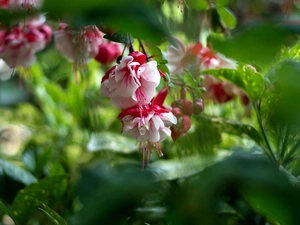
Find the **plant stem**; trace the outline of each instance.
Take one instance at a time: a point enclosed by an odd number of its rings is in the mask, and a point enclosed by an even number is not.
[[[292,156],[299,147],[300,149],[300,140],[298,140],[294,146],[288,154],[284,161],[284,163],[285,163],[289,162],[292,157]]]
[[[149,58],[146,51],[146,50],[141,40],[141,39],[138,38],[139,43],[141,48],[142,48],[142,52],[146,55],[147,61]]]
[[[273,162],[276,163],[277,161],[275,156],[273,152],[268,138],[265,131],[260,114],[259,104],[253,103],[256,114],[260,129],[264,140],[267,148],[263,148],[264,151]]]

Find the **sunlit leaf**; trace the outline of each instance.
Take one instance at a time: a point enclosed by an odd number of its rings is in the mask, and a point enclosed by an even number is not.
[[[21,182],[26,185],[28,185],[32,183],[37,182],[37,179],[29,172],[22,168],[7,161],[0,159],[0,167],[6,175],[7,175]]]
[[[207,10],[209,8],[209,4],[207,0],[196,0],[198,1],[192,0],[186,0],[187,4],[189,7],[190,8],[191,8],[195,10]]]
[[[220,21],[221,23],[225,28],[232,29],[236,27],[237,21],[234,15],[228,8],[224,7],[219,7],[218,6],[217,11],[220,17]]]
[[[101,151],[106,150],[113,151],[121,153],[131,153],[136,151],[137,149],[136,141],[130,138],[123,135],[117,133],[107,132],[102,132],[100,133],[92,134],[92,135],[87,147],[88,151],[94,152],[97,151]]]

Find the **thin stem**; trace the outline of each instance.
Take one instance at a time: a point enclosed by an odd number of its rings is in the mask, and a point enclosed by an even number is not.
[[[258,102],[258,105],[254,103],[253,105],[256,113],[257,118],[261,132],[267,148],[263,148],[265,153],[266,153],[271,160],[275,163],[277,162],[276,158],[273,152],[268,138],[265,131],[260,114],[259,109],[260,104]]]
[[[290,125],[288,124],[286,128],[286,131],[282,146],[282,147],[280,152],[279,161],[282,162],[284,155],[286,149],[288,144],[288,140],[290,132]]]
[[[141,40],[141,39],[138,38],[139,43],[141,48],[142,48],[143,53],[145,54],[147,59],[149,59],[148,55],[147,54],[146,50]]]
[[[284,163],[288,163],[290,159],[295,152],[300,146],[300,139],[299,139],[291,150],[288,154],[285,160],[284,159]]]

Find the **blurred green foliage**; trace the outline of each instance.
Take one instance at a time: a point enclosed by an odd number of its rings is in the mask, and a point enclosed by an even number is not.
[[[118,32],[113,35],[107,35],[107,39],[127,44],[142,39],[151,57],[157,61],[162,71],[168,73],[162,50],[173,38],[172,33],[192,42],[200,40],[205,33],[214,32],[208,40],[213,49],[240,62],[237,69],[206,70],[202,72],[231,82],[242,89],[252,101],[247,110],[237,98],[230,103],[221,105],[205,102],[205,113],[192,116],[192,127],[186,135],[174,142],[168,139],[161,144],[165,157],[160,160],[154,152],[150,160],[150,166],[142,170],[141,155],[135,141],[120,134],[122,124],[117,119],[119,112],[111,106],[108,100],[100,96],[99,90],[101,78],[108,68],[91,61],[86,68],[82,68],[79,83],[75,83],[72,65],[54,49],[54,43],[38,54],[38,61],[30,70],[16,69],[16,75],[10,80],[0,82],[0,217],[9,216],[16,225],[33,224],[40,225],[55,224],[66,225],[130,224],[173,225],[181,224],[226,225],[298,225],[300,221],[299,215],[300,189],[299,182],[300,167],[299,160],[300,138],[299,120],[300,106],[298,102],[300,95],[300,43],[296,36],[298,31],[292,28],[278,15],[262,15],[275,1],[191,0],[181,1],[104,0],[92,1],[46,0],[42,9],[55,26],[63,18],[76,27],[92,24],[114,28]],[[183,79],[193,90],[197,98],[201,93],[199,87],[200,77],[195,78],[188,71]],[[1,9],[0,24],[20,16]],[[297,18],[299,9],[294,5],[291,15]],[[257,72],[246,64],[257,66]],[[249,24],[253,17],[261,19]],[[179,11],[180,3],[184,12]],[[277,17],[273,21],[268,17]]]

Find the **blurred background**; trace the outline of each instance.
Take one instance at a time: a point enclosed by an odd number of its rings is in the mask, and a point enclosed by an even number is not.
[[[61,22],[65,22],[77,29],[89,25],[97,25],[107,40],[118,43],[119,55],[131,43],[135,49],[140,49],[140,38],[149,54],[159,51],[160,69],[166,73],[171,90],[165,104],[170,106],[174,101],[185,98],[180,93],[183,87],[192,87],[186,98],[195,104],[195,99],[202,101],[201,109],[190,116],[191,126],[174,141],[171,137],[160,144],[165,156],[161,159],[154,149],[148,166],[142,169],[142,154],[135,140],[122,134],[122,124],[117,118],[121,111],[112,107],[109,100],[100,95],[101,80],[107,70],[116,63],[116,56],[109,62],[92,59],[87,62],[77,64],[65,58],[57,48],[53,37],[45,48],[36,54],[36,62],[30,67],[17,67],[12,69],[0,58],[0,225],[40,225],[55,224],[86,225],[115,224],[186,225],[190,224],[213,225],[300,225],[299,203],[300,199],[300,166],[299,162],[300,138],[300,102],[300,43],[298,39],[300,32],[300,1],[292,0],[159,0],[137,1],[111,0],[87,1],[45,0],[38,12],[44,12],[49,26],[55,32]],[[176,82],[178,77],[171,72],[168,55],[170,46],[180,50],[180,41],[186,47],[198,43],[210,49],[221,58],[226,56],[237,66],[233,68],[207,68],[194,72],[194,65],[188,66],[180,87]],[[12,12],[4,7],[0,9],[0,32],[25,14]],[[214,77],[212,89],[204,84],[209,81],[207,75]],[[0,51],[5,44],[0,38]]]

